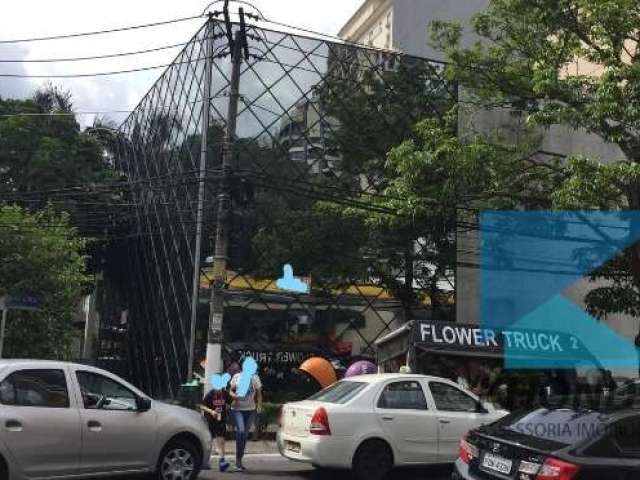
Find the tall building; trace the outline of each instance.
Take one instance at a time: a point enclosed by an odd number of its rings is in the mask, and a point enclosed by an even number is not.
[[[468,46],[475,39],[468,26],[472,16],[487,6],[488,0],[467,0],[461,1],[439,0],[366,0],[341,29],[338,35],[343,39],[377,48],[393,50],[411,55],[442,60],[442,54],[429,45],[428,25],[433,21],[450,21],[459,22],[464,26],[463,43]]]
[[[305,169],[311,174],[336,174],[339,160],[339,154],[330,140],[331,134],[337,127],[337,121],[326,115],[317,91],[314,91],[311,100],[302,99],[291,109],[281,122],[277,138],[281,148],[287,151],[291,160]]]
[[[458,22],[463,28],[462,47],[469,47],[479,39],[470,28],[471,18],[488,6],[489,0],[366,0],[339,31],[339,36],[345,40],[380,49],[387,49],[411,55],[445,61],[444,55],[429,44],[429,25],[434,21]],[[456,275],[456,317],[458,322],[474,324],[480,322],[480,241],[476,228],[457,232],[458,265]],[[616,161],[626,158],[617,145],[606,142],[594,134],[557,125],[539,132],[541,137],[540,150],[566,156],[583,155],[603,162]],[[494,134],[498,132],[517,143],[521,130],[522,116],[508,109],[479,110],[461,105],[459,112],[459,135],[479,132]],[[602,320],[619,334],[633,340],[640,327],[640,319],[623,314],[613,314]],[[599,75],[602,67],[580,60],[566,67],[565,75]],[[564,294],[578,305],[584,306],[584,296],[595,286],[584,280],[567,289]],[[465,92],[461,90],[458,98],[464,98]],[[497,295],[496,302],[501,303]]]

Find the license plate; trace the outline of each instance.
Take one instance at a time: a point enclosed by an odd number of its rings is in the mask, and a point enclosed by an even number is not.
[[[302,446],[298,443],[291,442],[287,442],[286,447],[287,450],[292,452],[295,453],[300,453],[301,447]]]
[[[484,457],[482,464],[483,468],[504,474],[510,474],[513,464],[512,460],[507,459],[491,454],[487,453]]]

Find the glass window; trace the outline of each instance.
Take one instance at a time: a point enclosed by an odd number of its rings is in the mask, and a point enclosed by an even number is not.
[[[368,384],[363,382],[341,381],[332,385],[312,396],[308,399],[322,402],[338,404],[344,404],[357,396]]]
[[[378,407],[384,409],[427,410],[426,399],[422,388],[418,381],[402,381],[388,384],[383,391],[378,400]]]
[[[31,407],[64,408],[69,408],[69,398],[64,370],[43,370],[32,369],[16,371],[0,383],[0,403],[6,405]]]
[[[443,383],[435,382],[431,382],[430,387],[435,403],[437,409],[442,411],[457,412],[477,412],[477,401],[457,388]]]
[[[124,410],[137,410],[136,395],[128,389],[111,379],[102,375],[90,372],[82,371],[78,371],[76,375],[80,386],[85,409]]]
[[[640,457],[640,417],[629,419],[622,421],[615,425],[614,431],[616,442],[625,456],[629,455],[634,458]]]

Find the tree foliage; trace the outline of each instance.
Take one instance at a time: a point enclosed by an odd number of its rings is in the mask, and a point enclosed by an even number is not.
[[[71,97],[69,93],[56,87],[50,86],[36,92],[32,98],[26,100],[0,99],[0,194],[32,194],[38,192],[44,192],[39,196],[31,195],[31,198],[41,199],[49,191],[72,186],[85,185],[106,180],[109,176],[109,171],[105,164],[102,147],[96,139],[82,131],[72,111]],[[38,207],[46,204],[46,199],[35,202]]]
[[[70,357],[73,338],[73,321],[76,317],[81,293],[88,280],[85,271],[85,242],[79,238],[67,215],[48,208],[32,213],[20,207],[0,204],[0,289],[0,295],[36,295],[41,301],[42,312],[24,312],[10,311],[5,342],[5,356],[12,358],[53,358],[62,359]]]
[[[617,145],[623,156],[598,160],[585,157],[573,157],[549,170],[550,205],[556,209],[640,209],[640,182],[638,166],[640,159],[640,9],[637,1],[628,0],[491,0],[487,9],[475,17],[472,27],[481,39],[471,48],[460,47],[462,29],[460,25],[438,22],[432,25],[432,41],[448,55],[450,63],[447,73],[465,87],[470,102],[481,108],[506,107],[523,113],[530,127],[546,128],[555,125],[564,125],[599,136],[604,141]],[[593,275],[592,280],[607,279],[590,292],[586,299],[589,308],[600,317],[613,312],[639,313],[640,309],[640,248],[635,245]]]

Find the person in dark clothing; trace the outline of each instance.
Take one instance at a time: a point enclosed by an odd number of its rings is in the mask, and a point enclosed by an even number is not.
[[[205,397],[200,407],[207,421],[212,436],[214,440],[214,444],[216,451],[219,456],[219,469],[222,473],[229,468],[229,464],[225,458],[226,427],[227,421],[227,406],[229,402],[229,394],[227,390],[220,390],[212,389]]]

